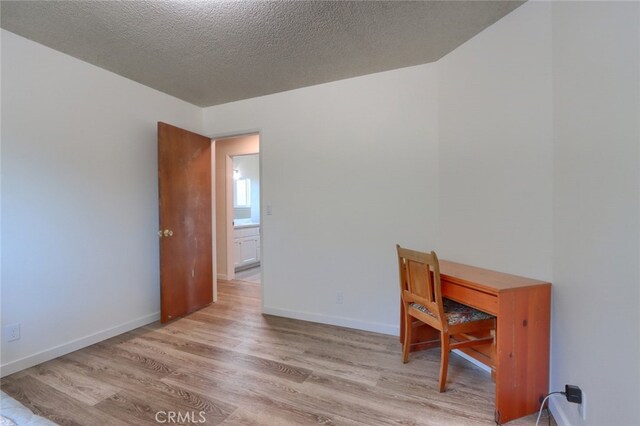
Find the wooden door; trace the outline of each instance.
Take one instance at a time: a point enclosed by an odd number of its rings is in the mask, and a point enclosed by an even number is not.
[[[212,235],[211,139],[164,123],[158,122],[158,131],[159,215],[161,306],[161,322],[167,322],[197,310],[213,302]]]

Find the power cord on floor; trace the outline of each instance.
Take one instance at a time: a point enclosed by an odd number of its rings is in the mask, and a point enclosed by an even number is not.
[[[557,394],[565,395],[567,393],[559,391],[555,391],[557,392],[552,392],[545,396],[545,397],[542,402],[536,422],[536,426],[538,426],[541,417],[542,411],[545,405],[545,403],[552,395]],[[550,426],[550,413],[548,408],[547,406],[548,416],[548,422]]]
[[[551,419],[552,415],[549,407],[547,404],[546,412],[547,410],[548,422],[548,426],[551,426]]]

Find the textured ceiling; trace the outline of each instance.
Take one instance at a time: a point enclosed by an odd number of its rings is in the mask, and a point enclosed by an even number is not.
[[[1,26],[5,29],[199,106],[209,106],[366,74],[436,61],[520,5],[521,1],[277,1],[84,1],[1,1]]]

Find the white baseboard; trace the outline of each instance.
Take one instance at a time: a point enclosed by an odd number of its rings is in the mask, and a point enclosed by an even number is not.
[[[559,401],[551,397],[549,403],[549,408],[558,426],[571,426],[571,423],[568,418],[564,410]]]
[[[99,342],[153,322],[158,321],[160,317],[160,313],[156,312],[113,327],[51,348],[7,363],[0,366],[0,377],[3,377],[72,352]]]
[[[490,374],[491,372],[491,368],[476,359],[457,349],[455,349],[451,352],[453,352],[466,360],[477,366]]]
[[[307,321],[368,331],[376,332],[395,336],[399,336],[399,326],[369,322],[343,317],[326,315],[314,313],[295,311],[284,309],[263,306],[262,313],[270,315]]]

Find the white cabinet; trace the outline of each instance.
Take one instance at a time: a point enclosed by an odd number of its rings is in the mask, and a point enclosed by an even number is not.
[[[259,226],[255,226],[251,227],[246,227],[236,228],[234,231],[234,265],[236,269],[259,263],[260,261],[260,230]]]
[[[243,265],[258,262],[258,254],[257,249],[259,242],[259,236],[254,237],[250,237],[244,238],[240,241],[240,264]]]
[[[241,257],[241,244],[239,240],[235,238],[233,246],[233,251],[234,267],[236,268],[239,266]]]

